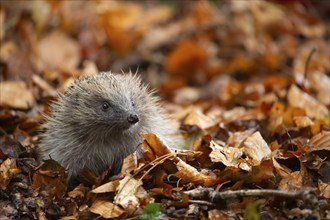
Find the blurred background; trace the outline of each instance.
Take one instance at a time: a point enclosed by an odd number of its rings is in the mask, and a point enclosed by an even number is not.
[[[0,10],[0,68],[1,90],[0,107],[25,110],[36,108],[47,112],[46,104],[56,96],[56,90],[62,91],[74,79],[83,74],[95,74],[101,71],[124,72],[139,72],[145,82],[158,89],[160,95],[172,104],[169,108],[173,110],[193,104],[202,105],[204,110],[216,105],[228,109],[238,106],[253,107],[266,99],[270,102],[286,96],[285,89],[293,82],[306,87],[326,106],[330,105],[329,54],[329,1],[316,0],[230,1],[221,0],[189,1],[156,0],[136,1],[97,0],[89,1],[64,1],[42,0],[30,1],[18,0],[10,1],[2,0]],[[276,95],[270,98],[269,91],[275,91]]]

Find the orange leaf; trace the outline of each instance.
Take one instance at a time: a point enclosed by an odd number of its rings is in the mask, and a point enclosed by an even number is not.
[[[7,186],[10,182],[13,177],[17,174],[21,172],[21,171],[16,165],[16,160],[14,159],[8,158],[1,164],[0,169],[0,185],[2,190],[5,190]]]
[[[166,60],[165,65],[166,72],[172,75],[180,75],[186,77],[191,77],[199,70],[203,69],[205,66],[207,58],[206,52],[195,42],[191,40],[185,40],[177,45],[175,49],[169,54]]]

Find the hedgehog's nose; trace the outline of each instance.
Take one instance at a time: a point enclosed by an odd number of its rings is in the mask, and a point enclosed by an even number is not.
[[[132,124],[134,124],[138,122],[139,120],[138,116],[135,114],[130,114],[127,118],[128,122]]]

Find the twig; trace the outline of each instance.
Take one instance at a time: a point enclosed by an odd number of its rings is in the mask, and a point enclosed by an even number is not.
[[[279,190],[257,189],[240,190],[234,191],[218,192],[211,188],[201,188],[192,190],[184,192],[191,198],[198,199],[206,199],[212,202],[218,202],[223,200],[232,199],[240,197],[279,197],[295,199],[301,199],[312,204],[316,204],[318,201],[312,190],[308,189],[302,190],[295,192],[285,191]]]
[[[295,192],[278,190],[258,189],[254,189],[242,190],[232,191],[220,192],[216,191],[212,188],[200,188],[184,192],[191,198],[194,199],[199,199],[206,200],[212,203],[216,203],[218,202],[236,198],[241,197],[262,197],[266,198],[271,197],[280,197],[294,200],[295,199],[299,199],[303,200],[306,205],[312,210],[313,215],[316,219],[320,219],[319,212],[319,203],[318,199],[314,193],[312,189],[308,188]]]
[[[189,200],[189,204],[190,203],[201,205],[205,205],[214,207],[215,205],[216,204],[207,201],[201,200]]]
[[[316,48],[313,48],[309,54],[306,61],[304,73],[304,81],[305,81],[307,80],[308,68],[310,64],[311,60],[311,59],[313,55],[316,51]]]

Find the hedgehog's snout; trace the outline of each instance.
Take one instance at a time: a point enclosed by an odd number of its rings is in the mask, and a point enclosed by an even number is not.
[[[138,115],[134,114],[130,114],[127,118],[127,121],[131,124],[136,124],[139,120],[139,119]]]

